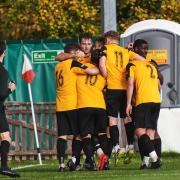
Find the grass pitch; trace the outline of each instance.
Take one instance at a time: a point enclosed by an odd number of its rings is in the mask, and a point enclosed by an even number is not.
[[[137,155],[132,159],[132,163],[127,165],[124,165],[121,160],[117,165],[118,166],[114,166],[114,161],[112,160],[110,165],[111,169],[107,171],[91,172],[83,170],[79,172],[71,172],[67,171],[62,173],[57,171],[58,167],[58,162],[54,160],[43,161],[44,166],[38,166],[28,167],[29,165],[34,164],[34,165],[38,163],[37,161],[32,161],[18,162],[20,163],[14,162],[10,162],[10,166],[13,168],[19,168],[19,169],[15,170],[21,174],[21,178],[18,179],[22,180],[20,179],[29,180],[57,180],[66,179],[87,180],[94,179],[99,180],[97,179],[108,180],[113,180],[117,179],[124,180],[180,180],[180,155],[178,154],[174,154],[171,153],[167,154],[163,154],[162,161],[163,159],[163,166],[161,169],[153,170],[139,170],[140,163],[140,159]],[[0,175],[0,179],[13,179],[8,177]]]

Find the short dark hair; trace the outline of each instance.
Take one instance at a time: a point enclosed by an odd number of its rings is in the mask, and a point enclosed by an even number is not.
[[[105,43],[105,38],[103,37],[97,37],[95,41],[101,43],[101,45],[104,45]]]
[[[92,34],[88,32],[80,34],[79,39],[79,43],[81,43],[82,39],[92,39]]]
[[[5,41],[0,40],[0,56],[3,54],[6,49]]]
[[[139,39],[135,40],[135,42],[133,44],[133,48],[135,51],[135,48],[141,48],[142,44],[148,44],[148,42],[143,39]]]
[[[115,40],[119,40],[119,33],[115,31],[111,31],[113,30],[109,31],[105,33],[104,34],[103,36],[106,40],[106,38],[110,38]]]
[[[71,44],[66,44],[66,46],[64,48],[64,52],[67,53],[71,53],[73,51],[77,51],[78,49],[77,45]]]

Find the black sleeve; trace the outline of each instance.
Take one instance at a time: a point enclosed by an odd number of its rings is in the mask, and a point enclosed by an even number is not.
[[[76,67],[78,67],[82,69],[86,69],[89,68],[85,65],[77,61],[73,60],[71,66],[71,68]]]
[[[130,76],[130,70],[131,66],[136,66],[132,63],[128,63],[126,67],[126,79],[127,81]]]
[[[158,70],[158,78],[160,82],[160,83],[162,86],[164,82],[164,78],[161,72]]]
[[[104,57],[102,56],[106,56],[106,53],[107,49],[104,45],[100,50],[99,54],[99,58]]]
[[[2,69],[0,69],[0,101],[3,102],[4,102],[7,97],[8,97],[11,92],[11,91],[7,86],[8,76],[7,72],[6,72]]]
[[[154,65],[154,68],[155,66],[158,70],[158,65],[156,61],[152,59],[151,59],[150,63],[153,65]]]
[[[153,65],[155,65],[153,66],[157,69],[158,77],[159,80],[161,85],[163,85],[164,79],[164,78],[161,72],[159,71],[158,66],[158,65],[155,60],[151,59],[150,63]]]

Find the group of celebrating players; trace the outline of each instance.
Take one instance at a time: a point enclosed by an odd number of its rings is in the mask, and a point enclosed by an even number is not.
[[[59,171],[63,172],[65,169],[65,162],[64,164],[67,135],[73,135],[72,148],[72,158],[66,163],[70,171],[81,170],[80,162],[81,152],[83,150],[86,157],[84,164],[85,169],[94,171],[109,169],[109,160],[112,153],[118,157],[121,152],[119,141],[118,113],[123,120],[126,131],[128,145],[125,162],[129,161],[132,156],[134,145],[134,134],[138,139],[138,144],[142,162],[140,169],[155,169],[161,167],[161,140],[157,131],[157,122],[160,110],[160,89],[163,82],[163,78],[155,61],[146,59],[148,44],[145,40],[139,39],[134,42],[132,47],[124,48],[119,45],[119,34],[114,31],[107,31],[101,38],[97,38],[95,44],[94,48],[92,48],[93,44],[91,34],[87,33],[81,34],[79,38],[79,45],[67,44],[64,49],[64,52],[59,54],[55,59],[60,62],[55,66],[56,90],[56,108],[58,135],[57,144],[57,151],[59,163]],[[94,157],[96,151],[98,158],[97,166]]]
[[[73,135],[72,148],[72,158],[66,163],[70,171],[77,171],[81,169],[80,160],[82,149],[86,157],[84,164],[85,168],[92,171],[109,169],[109,162],[112,152],[117,157],[121,154],[121,150],[119,142],[119,130],[117,125],[119,113],[124,123],[128,145],[124,163],[129,162],[133,152],[134,134],[138,139],[138,144],[142,162],[140,169],[156,169],[161,167],[161,139],[158,134],[157,129],[157,122],[160,110],[160,90],[163,83],[163,79],[162,75],[159,71],[156,62],[146,57],[148,48],[148,44],[144,39],[139,39],[134,42],[132,47],[126,48],[119,46],[119,34],[114,31],[107,31],[101,38],[97,38],[94,49],[91,35],[88,33],[81,34],[79,38],[79,45],[66,44],[64,52],[59,54],[55,59],[60,62],[55,66],[56,90],[56,109],[58,134],[57,145],[57,152],[59,163],[59,171],[62,172],[66,169],[64,163],[67,135]],[[0,135],[1,143],[0,147],[1,163],[0,174],[7,175],[13,177],[20,177],[19,174],[11,170],[8,166],[8,154],[11,142],[10,131],[5,113],[4,101],[16,88],[16,84],[12,81],[8,83],[8,73],[3,64],[6,53],[5,41],[0,41]],[[98,158],[97,166],[94,157],[96,151]]]

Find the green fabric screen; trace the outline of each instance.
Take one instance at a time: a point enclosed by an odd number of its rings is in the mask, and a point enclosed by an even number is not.
[[[76,40],[72,40],[68,39],[70,40],[52,40],[44,41],[46,40],[32,41],[7,41],[6,43],[7,47],[5,61],[4,60],[5,68],[8,70],[9,74],[10,80],[14,80],[16,84],[16,90],[9,96],[8,101],[28,102],[29,100],[28,89],[27,83],[22,80],[22,68],[24,60],[23,54],[26,53],[31,63],[32,63],[31,52],[37,50],[62,50],[64,47],[66,43],[77,43],[77,38]],[[39,64],[32,64],[34,70],[35,72],[35,78],[32,83],[31,87],[32,89],[33,101],[36,102],[48,102],[55,101],[55,89],[54,68],[56,64],[57,63],[43,63]]]

